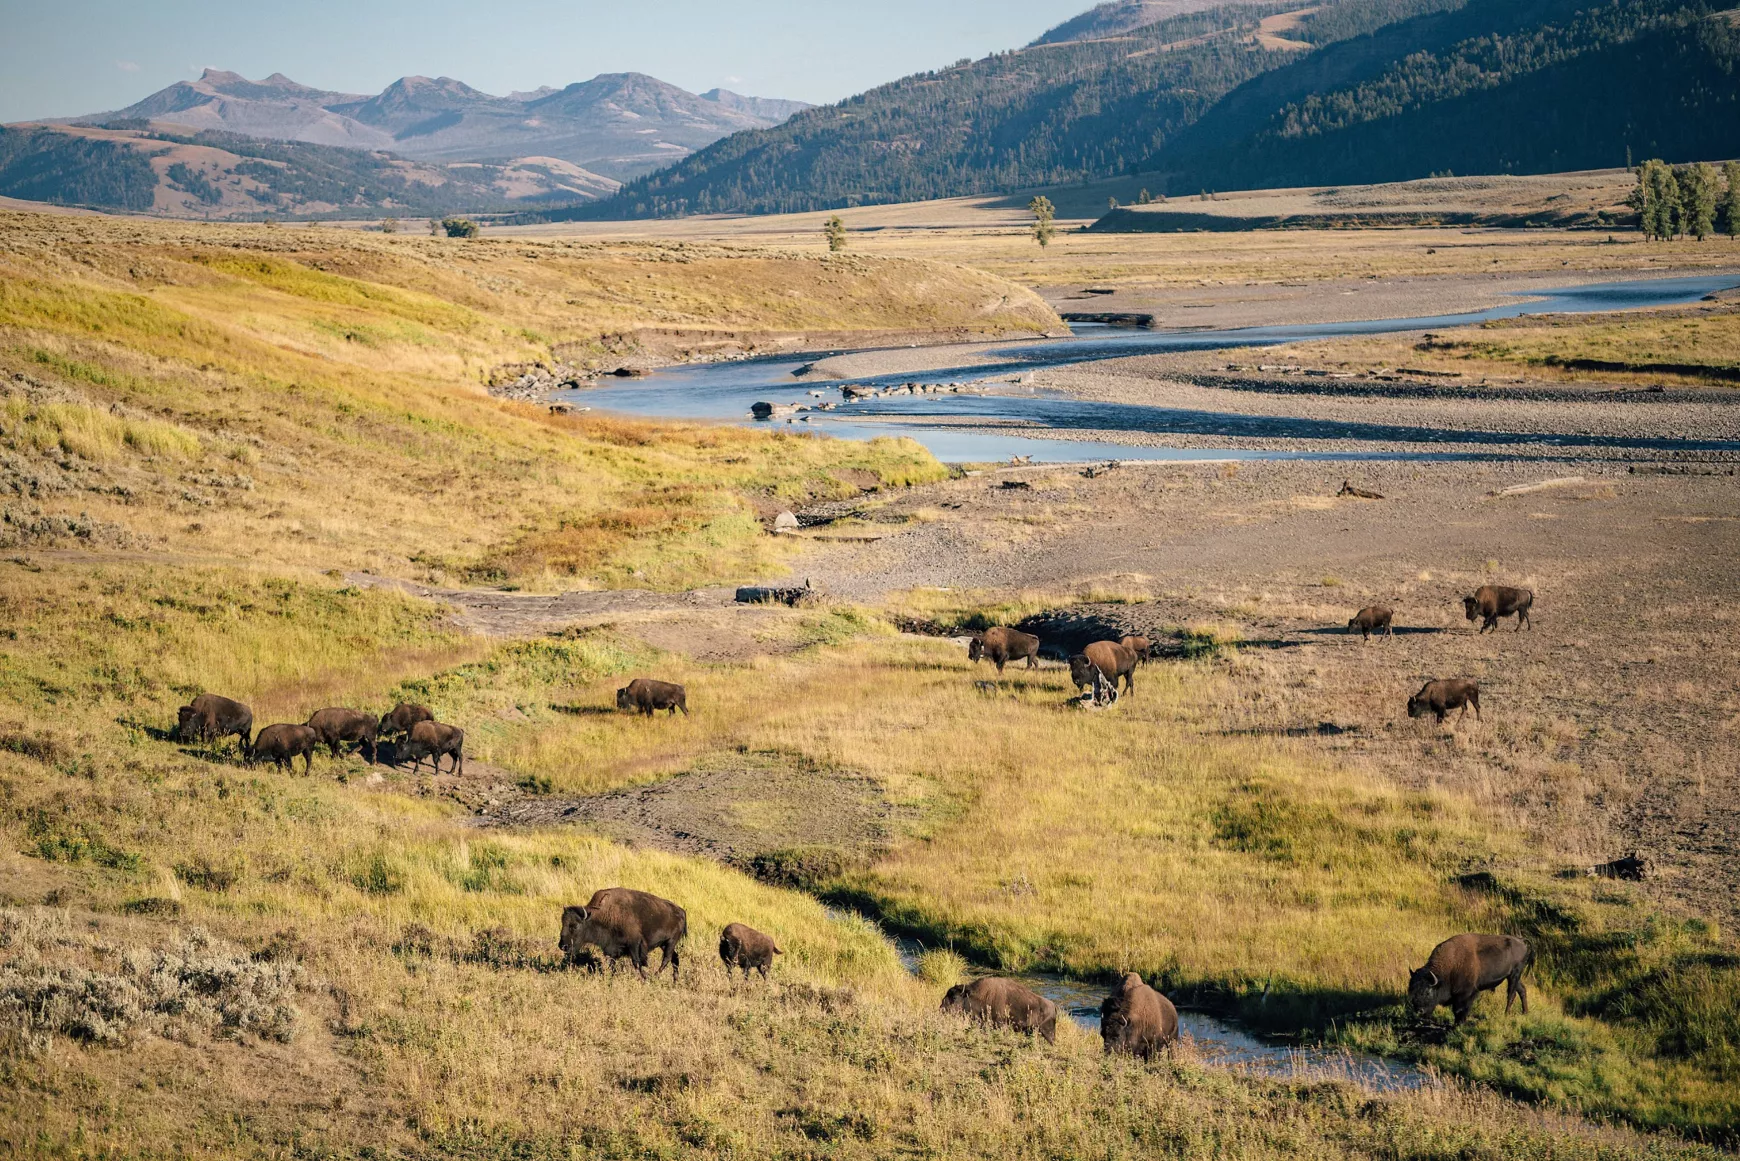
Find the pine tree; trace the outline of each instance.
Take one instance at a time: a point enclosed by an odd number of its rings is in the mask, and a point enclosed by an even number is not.
[[[845,250],[847,242],[846,229],[841,218],[836,214],[827,219],[824,226],[824,234],[830,252],[839,252]]]
[[[1032,199],[1028,207],[1035,217],[1035,221],[1032,227],[1033,236],[1042,249],[1047,247],[1055,233],[1054,219],[1055,215],[1055,205],[1046,197],[1041,195]]]
[[[1732,238],[1740,237],[1740,161],[1728,161],[1723,170],[1726,183],[1726,189],[1722,202],[1722,230]]]
[[[1138,204],[1143,205],[1150,204],[1151,198],[1148,190],[1144,187],[1140,192],[1138,196]]]
[[[1701,241],[1715,230],[1714,223],[1718,194],[1716,169],[1707,162],[1677,166],[1674,175],[1680,205],[1679,220],[1680,233],[1690,235]]]

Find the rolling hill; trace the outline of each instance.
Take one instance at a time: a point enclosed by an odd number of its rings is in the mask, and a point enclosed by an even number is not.
[[[1066,23],[1025,48],[902,79],[831,106],[805,110],[778,126],[732,135],[659,172],[630,180],[616,197],[571,212],[578,217],[648,217],[700,212],[785,212],[1012,191],[1142,172],[1155,192],[1408,180],[1444,172],[1531,173],[1620,165],[1632,157],[1708,158],[1740,155],[1740,31],[1710,0],[1330,0],[1315,7],[1253,3],[1200,7],[1188,0],[1118,0]]]
[[[146,121],[195,131],[217,131],[256,137],[389,152],[415,160],[500,162],[526,156],[551,157],[616,180],[658,168],[733,132],[771,126],[806,106],[799,102],[740,96],[720,89],[700,96],[640,73],[607,74],[565,87],[495,97],[451,78],[403,77],[375,96],[316,90],[276,73],[258,82],[231,72],[208,69],[196,80],[176,83],[124,109],[77,118],[76,124],[95,125],[124,121]]]
[[[437,215],[598,198],[614,191],[617,183],[555,157],[526,157],[504,164],[466,163],[430,164],[358,149],[261,139],[213,131],[180,134],[136,122],[125,128],[31,125],[0,128],[0,195],[30,201],[173,216],[200,217]]]

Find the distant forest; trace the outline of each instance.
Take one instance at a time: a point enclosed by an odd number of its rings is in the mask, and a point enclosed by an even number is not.
[[[27,200],[63,204],[98,206],[134,212],[151,208],[158,179],[145,152],[109,141],[78,137],[48,129],[10,129],[0,125],[0,195]]]
[[[737,134],[625,187],[615,198],[561,213],[572,217],[647,217],[712,212],[774,213],[1008,191],[1135,173],[1153,173],[1156,192],[1395,180],[1446,172],[1532,172],[1624,165],[1633,157],[1712,158],[1740,155],[1740,30],[1708,0],[1329,0],[1285,35],[1316,50],[1265,50],[1251,37],[1260,18],[1298,5],[1217,7],[1103,40],[1037,46],[906,78],[829,107],[811,109],[774,128]]]

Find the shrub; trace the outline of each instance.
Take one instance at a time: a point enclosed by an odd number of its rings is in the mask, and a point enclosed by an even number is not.
[[[449,238],[476,238],[481,230],[476,223],[469,219],[456,217],[449,217],[441,220],[440,225]]]

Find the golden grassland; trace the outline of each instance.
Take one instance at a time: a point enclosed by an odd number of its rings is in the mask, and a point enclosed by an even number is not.
[[[916,444],[833,442],[724,427],[655,426],[549,412],[488,397],[478,377],[498,364],[551,357],[553,346],[591,343],[608,330],[656,323],[744,330],[819,327],[879,334],[891,327],[1038,329],[1052,316],[1028,291],[971,270],[909,262],[739,253],[682,246],[582,245],[374,238],[336,231],[241,229],[12,214],[0,232],[0,374],[6,379],[2,449],[17,480],[6,531],[14,542],[50,544],[56,537],[230,559],[248,558],[270,541],[276,563],[539,584],[691,584],[779,568],[784,550],[755,526],[755,497],[791,502],[855,494],[865,480],[892,486],[939,477],[941,468]]]
[[[1740,311],[1729,301],[1699,307],[1606,315],[1534,316],[1448,330],[1427,340],[1382,338],[1292,344],[1288,357],[1318,365],[1413,367],[1449,372],[1469,379],[1526,375],[1531,379],[1696,384],[1709,383],[1731,384],[1740,379]]]

